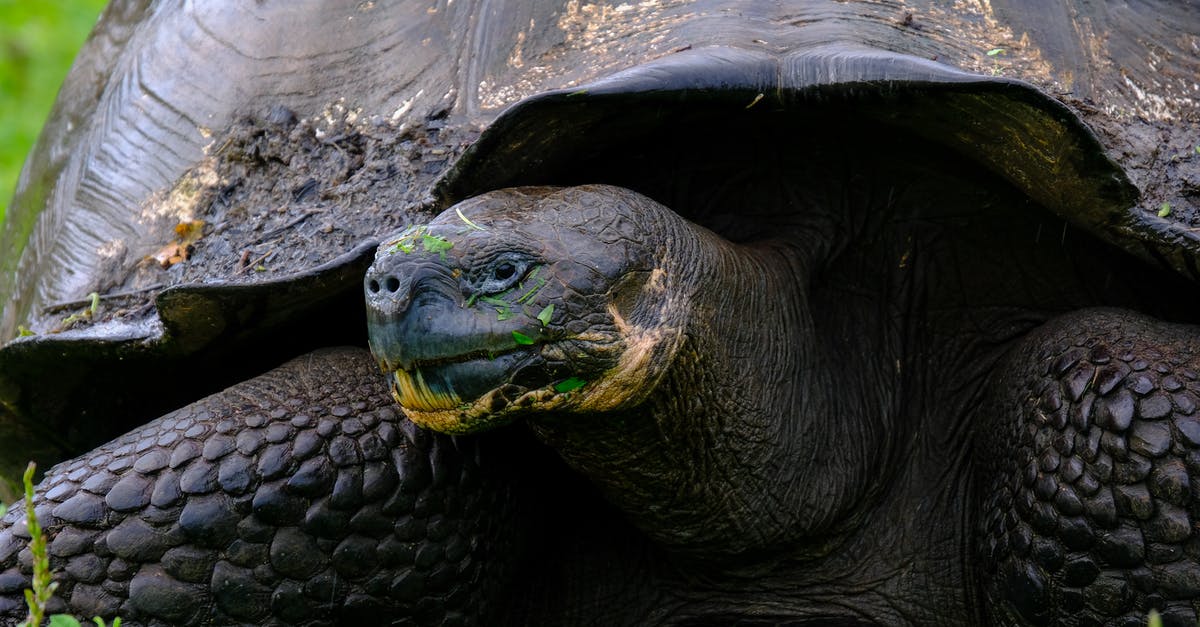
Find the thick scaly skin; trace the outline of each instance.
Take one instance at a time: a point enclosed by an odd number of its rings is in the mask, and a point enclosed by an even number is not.
[[[1137,314],[1114,310],[1090,310],[1055,319],[1024,339],[996,372],[980,414],[991,423],[977,443],[981,513],[978,530],[982,542],[980,563],[995,622],[1006,625],[1143,625],[1149,609],[1158,609],[1167,625],[1196,625],[1200,594],[1200,482],[1200,343],[1195,328],[1166,324]]]
[[[50,564],[59,586],[51,611],[68,611],[83,618],[121,616],[125,625],[233,624],[324,625],[337,623],[372,624],[405,616],[411,625],[462,625],[476,622],[493,591],[488,587],[509,548],[503,545],[506,491],[480,474],[474,446],[419,430],[401,417],[369,355],[361,349],[333,349],[305,355],[271,372],[173,412],[90,453],[52,468],[38,489],[36,509],[49,541]],[[4,518],[0,533],[0,618],[14,622],[24,617],[23,589],[29,585],[31,556],[21,503]]]

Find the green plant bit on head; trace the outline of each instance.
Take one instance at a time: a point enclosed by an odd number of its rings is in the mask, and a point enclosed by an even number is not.
[[[512,331],[512,336],[515,342],[520,345],[534,345],[534,340],[528,336],[518,331]]]
[[[422,234],[422,243],[423,247],[426,252],[438,253],[444,260],[445,252],[453,247],[453,243],[442,236],[436,235]]]
[[[554,390],[559,393],[567,393],[581,388],[588,383],[584,380],[577,377],[571,377],[554,385]]]
[[[555,305],[551,303],[541,310],[536,317],[541,323],[543,327],[547,326],[553,314]]]
[[[397,252],[411,253],[415,248],[415,242],[417,237],[421,236],[425,233],[426,227],[422,225],[420,226],[410,226],[395,239],[385,245],[390,246],[389,252],[393,254]]]
[[[1171,206],[1169,202],[1165,202],[1160,205],[1160,207],[1157,213],[1158,217],[1164,218],[1170,215],[1171,211]]]
[[[497,315],[497,321],[502,321],[510,319],[513,315],[510,305],[507,301],[496,297],[482,297],[480,300],[485,303],[494,307]]]
[[[517,304],[523,303],[533,298],[546,284],[546,280],[543,278],[537,278],[537,284],[525,293],[515,301]]]
[[[460,208],[456,206],[455,210],[459,218],[469,227],[476,230],[483,231],[487,230],[481,227],[464,216]]]

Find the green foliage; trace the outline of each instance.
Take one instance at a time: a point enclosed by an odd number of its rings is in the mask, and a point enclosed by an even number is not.
[[[49,627],[82,627],[78,620],[69,615],[61,614],[51,615],[49,622]],[[99,627],[121,627],[121,620],[119,617],[114,619],[110,626],[101,617],[94,617],[93,622]]]
[[[586,381],[576,377],[571,377],[554,385],[554,390],[559,393],[567,393],[581,388],[588,383]]]
[[[1162,619],[1160,615],[1157,611],[1152,609],[1149,614],[1147,619],[1147,623],[1148,627],[1163,627]]]
[[[27,528],[31,538],[29,547],[33,557],[33,569],[32,588],[24,590],[29,612],[27,618],[18,627],[42,626],[46,607],[58,585],[52,578],[49,563],[46,538],[37,519],[34,507],[34,494],[33,479],[36,469],[36,463],[30,462],[23,476],[25,513]],[[48,623],[50,627],[82,627],[77,619],[67,614],[57,614],[49,616]],[[99,627],[109,627],[101,617],[94,617],[93,622]],[[110,627],[120,627],[121,619],[116,617]]]
[[[46,606],[57,587],[57,583],[52,582],[45,537],[41,529],[34,510],[34,492],[32,479],[36,470],[36,463],[30,462],[23,476],[26,522],[31,539],[29,547],[33,556],[33,566],[32,589],[25,589],[25,595],[29,612],[26,620],[21,626],[34,627],[42,624]]]
[[[39,2],[31,0],[0,0],[0,125],[0,221],[2,221],[13,192],[19,171],[30,148],[45,120],[58,89],[75,55],[105,4],[105,0],[64,0],[57,2]]]
[[[1169,202],[1165,202],[1161,204],[1159,209],[1157,213],[1158,217],[1164,218],[1170,215],[1171,211],[1171,206]]]
[[[512,336],[515,342],[520,345],[530,345],[534,344],[534,340],[527,335],[518,331],[512,331]]]

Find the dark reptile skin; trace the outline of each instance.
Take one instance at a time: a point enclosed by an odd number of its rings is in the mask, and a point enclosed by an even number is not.
[[[1036,625],[1144,625],[1151,607],[1163,613],[1164,625],[1196,626],[1200,586],[1200,481],[1200,348],[1193,328],[1174,326],[1126,312],[1096,309],[1053,321],[1024,341],[991,384],[994,395],[983,406],[985,414],[1011,417],[977,443],[981,464],[983,563],[987,568],[985,588],[993,599],[994,616],[1000,624],[1019,624],[1019,618]]]
[[[36,511],[50,541],[51,566],[60,585],[51,611],[68,611],[83,618],[120,616],[126,625],[231,624],[387,624],[402,615],[401,625],[459,625],[477,622],[485,614],[506,549],[501,542],[507,492],[478,471],[475,443],[419,431],[400,415],[370,354],[360,349],[330,349],[298,358],[271,372],[168,414],[79,458],[52,467],[38,489]],[[0,622],[11,624],[24,617],[23,589],[29,585],[31,557],[21,503],[0,524]]]

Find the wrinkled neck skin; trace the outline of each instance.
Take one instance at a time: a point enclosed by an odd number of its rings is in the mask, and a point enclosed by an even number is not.
[[[783,239],[747,246],[734,244],[676,218],[655,233],[669,287],[689,307],[683,339],[670,367],[644,403],[626,412],[542,417],[530,421],[536,434],[593,481],[650,537],[680,558],[714,562],[733,569],[785,555],[801,559],[823,555],[839,542],[858,512],[871,504],[887,445],[880,416],[866,416],[856,386],[880,388],[890,368],[882,366],[849,376],[846,357],[829,354],[817,337],[806,294],[813,263],[827,255],[830,236],[819,223],[803,225]],[[894,362],[883,354],[875,356],[882,365]]]

